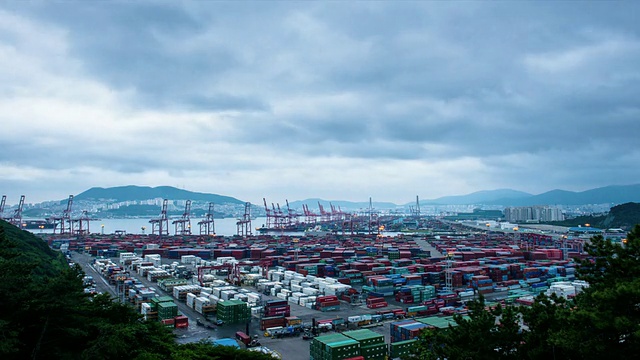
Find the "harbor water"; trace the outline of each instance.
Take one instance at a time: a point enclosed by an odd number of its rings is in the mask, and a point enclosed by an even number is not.
[[[152,227],[150,222],[151,218],[114,218],[112,219],[104,219],[91,221],[89,227],[89,232],[97,234],[111,234],[123,231],[128,234],[151,234]],[[237,228],[236,224],[238,220],[234,218],[214,218],[215,234],[226,236],[234,236],[237,232]],[[261,217],[252,220],[251,228],[253,233],[257,234],[256,228],[261,226],[266,222],[266,218]],[[191,221],[191,232],[195,235],[200,234],[200,228],[198,224],[203,218],[193,218]],[[34,229],[29,231],[35,234],[40,233],[52,233],[53,229]],[[171,222],[176,219],[169,219],[169,232],[172,236],[175,231],[175,225]]]

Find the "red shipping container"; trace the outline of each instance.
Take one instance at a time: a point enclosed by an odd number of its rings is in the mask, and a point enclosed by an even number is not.
[[[316,303],[321,307],[329,307],[333,306],[340,305],[340,301],[336,299],[335,301],[327,301],[320,303]]]

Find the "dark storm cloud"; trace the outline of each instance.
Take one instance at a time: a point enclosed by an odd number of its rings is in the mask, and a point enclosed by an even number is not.
[[[425,166],[457,161],[470,166],[473,177],[498,178],[515,183],[529,183],[535,170],[545,166],[556,184],[576,176],[592,178],[592,184],[605,185],[617,177],[637,174],[628,168],[640,160],[640,147],[635,139],[640,130],[638,98],[640,94],[640,29],[636,16],[640,6],[632,2],[617,6],[601,2],[561,3],[411,2],[183,2],[177,3],[129,2],[100,2],[74,6],[55,3],[2,4],[4,9],[29,21],[61,30],[61,44],[55,64],[69,62],[69,76],[96,83],[116,95],[101,108],[114,109],[110,116],[119,120],[117,129],[129,135],[120,140],[115,133],[108,137],[116,146],[101,145],[79,133],[70,137],[84,147],[77,151],[46,138],[36,137],[29,147],[5,141],[8,153],[0,157],[3,162],[25,162],[39,168],[65,168],[60,158],[95,167],[110,166],[122,173],[161,170],[168,172],[207,167],[220,171],[220,158],[230,159],[223,167],[265,169],[260,160],[253,164],[246,158],[275,156],[284,163],[301,155],[308,161],[331,159],[352,161],[355,169],[380,159],[391,167],[392,160],[414,161]],[[22,38],[0,32],[0,44],[20,52]],[[8,84],[0,89],[9,99],[32,86]],[[606,171],[590,170],[595,162],[607,162]],[[55,72],[34,60],[35,67],[49,74]],[[207,164],[207,154],[219,156]],[[47,87],[42,93],[57,93]]]

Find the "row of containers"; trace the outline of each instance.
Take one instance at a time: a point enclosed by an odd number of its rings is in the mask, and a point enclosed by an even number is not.
[[[372,269],[381,272],[394,272],[386,275],[371,275],[364,271],[349,268],[341,271],[340,275],[352,280],[367,274],[366,280],[369,285],[363,287],[363,292],[371,298],[385,297],[394,295],[397,301],[408,304],[421,303],[434,298],[438,287],[442,286],[443,272],[450,272],[453,286],[462,297],[472,295],[474,291],[485,294],[497,291],[513,290],[522,286],[528,287],[534,294],[549,290],[549,283],[557,281],[565,282],[574,279],[575,269],[574,264],[566,261],[557,261],[553,263],[545,261],[499,264],[503,262],[521,260],[512,256],[505,258],[489,258],[463,262],[457,261],[452,264],[455,268],[438,272],[417,272],[423,270],[442,268],[442,264],[417,264],[411,259],[390,260],[386,259],[360,259],[340,266]],[[339,282],[345,278],[328,278],[314,283],[308,282],[323,279],[313,275],[306,275],[287,270],[269,270],[269,277],[274,280],[280,280],[282,284],[266,282],[258,283],[259,287],[270,287],[268,293],[299,305],[322,310],[333,310],[331,306],[317,307],[316,295],[320,293],[339,294],[341,299],[350,286]],[[374,308],[384,306],[384,302],[378,300],[366,302]],[[507,279],[523,277],[527,282],[511,280]],[[435,285],[416,285],[420,283],[432,283]],[[395,265],[390,267],[378,266],[388,264]],[[286,284],[291,290],[282,288]],[[565,291],[566,296],[571,296],[570,292]],[[187,256],[182,256],[184,261]],[[531,294],[521,294],[526,296]]]
[[[368,329],[360,329],[316,337],[310,342],[310,360],[340,360],[345,359],[354,360],[358,359],[367,360],[383,360],[391,358],[394,359],[409,356],[414,348],[415,340],[411,340],[386,344],[383,335],[379,334]]]
[[[312,340],[310,344],[310,360],[327,360],[350,359],[361,357],[366,359],[377,360],[384,360],[388,355],[388,347],[384,340],[384,336],[367,329],[362,329],[327,335],[317,337]]]
[[[412,237],[382,237],[362,235],[344,236],[337,237],[330,235],[322,238],[306,237],[296,237],[295,248],[293,246],[293,237],[285,236],[273,237],[269,236],[247,237],[248,238],[218,236],[214,237],[190,236],[179,237],[131,236],[102,236],[98,234],[92,234],[80,239],[62,239],[54,235],[46,238],[50,245],[65,243],[71,251],[86,251],[93,255],[100,255],[108,257],[114,257],[123,252],[135,252],[143,255],[158,255],[166,259],[179,259],[183,256],[195,256],[207,260],[223,257],[232,257],[238,260],[247,259],[272,261],[272,266],[282,265],[291,270],[296,270],[297,257],[304,258],[315,256],[337,264],[342,263],[347,259],[364,256],[383,256],[391,259],[417,257],[417,256],[428,257],[428,253],[419,248]]]
[[[125,272],[123,267],[119,266],[108,259],[97,259],[94,263],[94,268],[113,285],[115,285],[119,296],[122,294],[122,298],[134,306],[140,313],[145,321],[158,321],[167,327],[176,328],[187,328],[189,324],[188,318],[178,312],[178,308],[174,301],[174,299],[168,296],[159,296],[154,289],[145,286]]]
[[[500,282],[510,281],[520,278],[525,278],[532,289],[546,290],[543,283],[555,274],[559,281],[570,281],[574,278],[575,270],[570,262],[556,260],[556,264],[544,261],[512,263],[516,261],[522,261],[517,251],[509,252],[507,247],[503,252],[498,249],[483,249],[482,255],[503,255],[504,257],[483,258],[472,261],[453,261],[453,270],[443,270],[443,262],[427,264],[415,262],[433,261],[433,259],[370,259],[362,258],[338,265],[299,263],[313,260],[298,260],[296,266],[301,271],[300,275],[305,276],[304,271],[308,271],[309,266],[319,269],[328,267],[342,277],[336,279],[341,283],[353,283],[364,282],[368,277],[386,274],[387,277],[392,278],[393,286],[383,287],[376,289],[366,289],[373,297],[386,296],[397,295],[397,287],[404,284],[411,285],[420,282],[432,285],[437,288],[443,285],[444,272],[450,272],[453,287],[463,291],[471,289],[483,293],[499,290]],[[298,301],[308,295],[303,292],[290,296],[297,291],[282,291],[281,297]],[[490,276],[491,284],[485,281],[481,282],[472,282],[474,276]],[[410,303],[411,299],[407,296],[399,298],[404,302]],[[529,282],[529,278],[541,280],[537,283]],[[341,251],[343,255],[347,250],[339,249],[332,252]],[[540,277],[536,277],[536,272],[544,274]],[[307,289],[312,292],[317,290]],[[370,270],[359,270],[365,268]]]
[[[211,287],[204,287],[197,285],[188,285],[188,280],[183,278],[176,278],[172,275],[166,276],[152,276],[152,274],[163,272],[158,266],[170,267],[179,271],[193,267],[200,259],[194,256],[186,255],[181,258],[181,263],[188,265],[188,267],[175,262],[170,265],[161,265],[159,255],[144,255],[144,258],[139,258],[135,253],[121,253],[120,258],[121,264],[141,276],[145,276],[150,281],[157,281],[159,288],[173,294],[174,298],[185,303],[189,307],[206,318],[213,315],[226,322],[245,322],[253,314],[258,315],[258,308],[262,300],[262,295],[245,289],[230,285],[223,281],[215,279],[210,282]],[[154,265],[146,265],[151,261]],[[238,301],[242,302],[241,306]]]
[[[133,300],[133,304],[139,308],[145,319],[152,319],[156,315],[160,321],[169,322],[171,318],[177,316],[177,306],[172,300],[185,302],[187,306],[205,317],[212,316],[227,323],[243,323],[248,321],[252,315],[252,310],[262,302],[262,295],[248,290],[229,285],[224,281],[216,280],[211,287],[204,287],[197,285],[188,285],[186,279],[179,279],[171,276],[150,279],[149,274],[155,272],[154,267],[146,266],[146,262],[155,260],[156,255],[145,255],[143,260],[131,253],[124,253],[120,255],[122,266],[115,265],[107,259],[95,261],[98,263],[109,263],[108,272],[114,270],[118,273],[125,269],[133,271],[142,276],[147,275],[148,281],[157,281],[159,288],[173,294],[173,298],[169,297],[160,297],[160,299],[166,300],[157,305],[158,297],[154,290],[145,288],[143,284],[136,284],[134,279],[124,280],[125,286],[132,282],[132,287],[125,289]]]

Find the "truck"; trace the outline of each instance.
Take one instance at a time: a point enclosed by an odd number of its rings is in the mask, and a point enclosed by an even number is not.
[[[245,333],[241,331],[235,332],[235,336],[238,341],[242,343],[248,348],[260,346],[262,346],[255,335],[253,338],[249,336]]]

